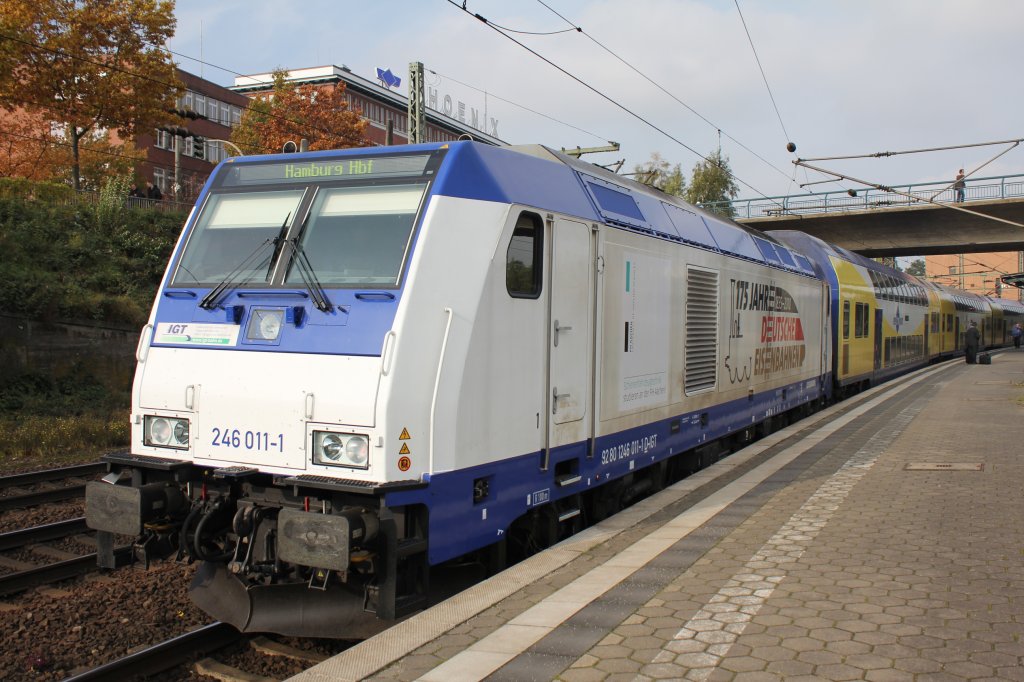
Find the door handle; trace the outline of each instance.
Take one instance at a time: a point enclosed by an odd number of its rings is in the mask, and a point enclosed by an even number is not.
[[[553,399],[552,406],[552,414],[557,414],[557,405],[559,400],[561,399],[570,397],[571,393],[567,393],[559,394],[556,386],[555,388],[554,386],[552,395]]]
[[[568,331],[572,330],[572,326],[560,326],[557,318],[554,322],[554,337],[553,344],[556,348],[558,345],[559,333],[563,331]]]

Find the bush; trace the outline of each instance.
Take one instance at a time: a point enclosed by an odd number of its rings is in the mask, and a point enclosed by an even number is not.
[[[38,320],[87,320],[117,326],[139,327],[144,324],[168,259],[180,232],[186,214],[162,212],[143,208],[125,208],[119,183],[110,182],[95,207],[77,207],[38,199],[42,193],[56,197],[70,190],[61,186],[6,179],[0,185],[0,251],[5,255],[0,261],[0,310]]]
[[[95,205],[75,206],[77,196],[70,187],[0,177],[0,312],[41,322],[87,321],[104,326],[137,329],[145,323],[168,259],[178,237],[186,214],[124,206],[124,189],[116,182],[109,183]],[[0,464],[24,463],[31,458],[63,462],[128,444],[131,377],[124,371],[95,370],[82,361],[43,372],[25,362],[29,354],[9,344],[0,347]],[[131,366],[130,354],[123,364]]]

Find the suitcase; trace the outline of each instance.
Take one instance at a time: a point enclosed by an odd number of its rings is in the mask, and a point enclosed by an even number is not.
[[[991,355],[987,354],[979,354],[977,360],[979,364],[987,365],[991,365]]]

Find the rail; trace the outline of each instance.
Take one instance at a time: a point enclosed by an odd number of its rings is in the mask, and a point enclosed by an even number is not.
[[[889,186],[884,189],[867,188],[854,191],[842,190],[763,198],[705,203],[700,206],[712,212],[727,213],[732,209],[732,218],[738,220],[799,215],[811,215],[923,205],[929,200],[945,203],[953,203],[956,197],[950,180]],[[1024,174],[1008,175],[967,179],[965,190],[964,202],[1017,198],[1024,197]],[[917,202],[905,193],[922,200]]]
[[[140,676],[153,675],[186,663],[200,655],[221,649],[241,639],[242,635],[232,626],[218,622],[211,624],[108,663],[69,678],[64,682],[78,682],[119,681]]]
[[[90,574],[99,570],[97,553],[88,554],[7,574],[0,575],[0,598],[36,587]],[[134,559],[133,547],[129,545],[114,548],[115,565],[119,567],[127,565]]]

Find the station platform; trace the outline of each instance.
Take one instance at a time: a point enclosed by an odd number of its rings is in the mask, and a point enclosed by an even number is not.
[[[335,680],[652,680],[913,680],[1024,679],[1024,351],[994,353],[991,365],[966,365],[962,359],[924,369],[856,396],[761,440],[607,520],[292,678],[304,682]]]

